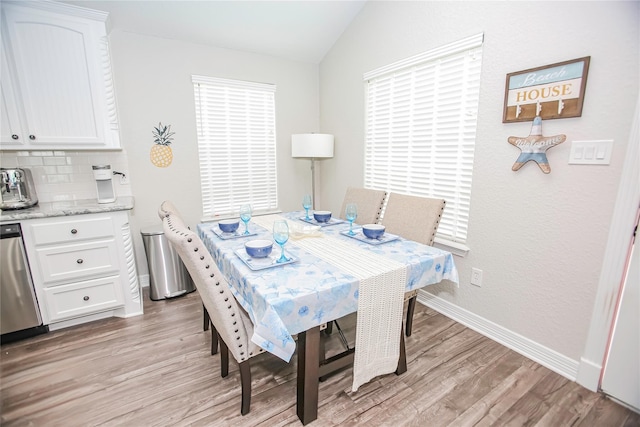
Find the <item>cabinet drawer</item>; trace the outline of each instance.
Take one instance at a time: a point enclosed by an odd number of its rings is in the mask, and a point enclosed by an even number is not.
[[[111,219],[107,217],[80,219],[73,219],[62,221],[49,222],[34,224],[32,226],[34,242],[37,246],[58,243],[65,243],[93,239],[97,239],[114,236],[114,228]]]
[[[42,280],[47,285],[57,282],[65,282],[76,281],[91,277],[115,274],[118,270],[118,254],[115,240],[106,240],[101,241],[49,247],[37,249],[37,256],[38,266],[42,274]]]
[[[45,300],[51,321],[57,321],[79,316],[86,315],[118,307],[124,305],[124,299],[121,288],[120,279],[120,275],[49,288],[45,288]]]

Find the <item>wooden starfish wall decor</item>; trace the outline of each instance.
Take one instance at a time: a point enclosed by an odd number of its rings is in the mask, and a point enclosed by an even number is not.
[[[548,149],[560,144],[566,140],[566,135],[563,134],[547,137],[542,136],[542,120],[538,115],[533,121],[531,131],[529,137],[518,137],[512,136],[508,138],[508,142],[521,150],[521,154],[517,159],[512,168],[513,171],[518,171],[527,161],[535,161],[544,173],[549,174],[551,170],[546,154]]]

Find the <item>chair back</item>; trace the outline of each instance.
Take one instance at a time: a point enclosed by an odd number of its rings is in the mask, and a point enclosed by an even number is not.
[[[247,314],[239,304],[231,292],[226,280],[219,270],[214,260],[198,235],[187,228],[181,219],[175,214],[169,213],[163,219],[164,234],[178,254],[191,276],[195,284],[203,303],[209,314],[212,323],[220,337],[227,345],[229,350],[237,361],[241,362],[260,352],[258,347],[249,340],[253,332],[253,326]]]
[[[377,190],[354,187],[348,187],[344,198],[339,217],[345,220],[345,211],[347,203],[355,203],[357,206],[357,216],[355,223],[362,225],[365,224],[378,223],[387,193],[383,190]]]
[[[390,193],[381,223],[385,226],[386,232],[398,235],[407,239],[413,240],[427,245],[432,246],[436,233],[446,202],[442,199],[438,199],[406,195],[395,193]]]
[[[182,220],[182,216],[178,210],[171,201],[165,200],[167,201],[162,202],[158,210],[158,215],[162,221],[166,217],[170,214],[174,214]]]

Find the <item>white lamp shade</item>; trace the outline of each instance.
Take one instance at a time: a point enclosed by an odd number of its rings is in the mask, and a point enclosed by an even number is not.
[[[291,152],[293,158],[331,158],[334,154],[334,136],[330,134],[325,134],[310,133],[306,134],[293,134],[291,141]]]

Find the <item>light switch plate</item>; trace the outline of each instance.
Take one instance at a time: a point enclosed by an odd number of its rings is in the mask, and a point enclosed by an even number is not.
[[[569,164],[605,165],[611,164],[610,162],[613,146],[613,140],[594,140],[590,141],[573,141],[571,147],[569,162]]]

